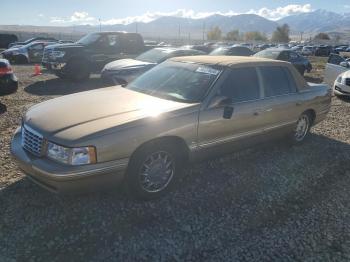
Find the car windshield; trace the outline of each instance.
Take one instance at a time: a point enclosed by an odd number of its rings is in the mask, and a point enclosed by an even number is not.
[[[273,59],[277,59],[278,55],[279,57],[280,51],[272,50],[264,50],[259,52],[254,55],[256,57],[266,58]]]
[[[171,56],[169,55],[175,51],[174,49],[166,49],[156,48],[151,50],[150,50],[136,57],[136,59],[141,61],[153,63],[159,63],[165,60]]]
[[[80,39],[77,43],[83,45],[88,45],[95,42],[99,39],[101,35],[97,33],[91,33],[93,34],[89,34]]]
[[[209,66],[191,63],[176,62],[168,61],[155,67],[138,78],[129,84],[126,88],[132,90],[161,98],[180,102],[191,103],[201,102],[206,95],[214,81],[219,75],[221,71],[220,69]]]
[[[211,52],[210,55],[214,55],[212,56],[219,55],[226,55],[229,49],[228,48],[224,48],[220,47],[222,48],[218,48]]]

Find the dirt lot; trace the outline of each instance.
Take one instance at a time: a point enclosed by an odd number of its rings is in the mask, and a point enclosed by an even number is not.
[[[282,143],[257,147],[198,164],[187,169],[185,177],[176,191],[159,200],[145,203],[132,201],[123,193],[118,191],[72,197],[59,197],[48,192],[31,183],[18,169],[9,154],[9,145],[12,134],[20,122],[22,113],[31,105],[61,95],[103,87],[97,76],[85,83],[75,84],[62,81],[52,76],[30,77],[34,66],[15,66],[14,70],[21,81],[19,91],[15,94],[0,98],[0,193],[0,261],[163,261],[338,261],[350,261],[350,101],[334,98],[332,109],[326,121],[313,128],[311,138],[301,147],[289,147]],[[314,71],[306,77],[315,82],[322,82],[324,59],[313,59]]]

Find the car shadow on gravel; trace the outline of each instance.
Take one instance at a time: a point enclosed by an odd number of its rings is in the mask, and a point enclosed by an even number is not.
[[[203,251],[213,259],[224,251],[237,255],[251,252],[251,244],[244,246],[241,238],[253,240],[259,238],[262,233],[281,226],[289,220],[294,221],[299,220],[298,215],[314,210],[319,204],[330,198],[330,193],[338,183],[344,185],[349,184],[350,176],[349,169],[350,145],[321,135],[312,134],[307,142],[301,146],[288,147],[282,142],[256,147],[195,164],[187,169],[184,177],[175,191],[160,199],[148,202],[132,201],[125,193],[117,192],[99,193],[80,196],[61,197],[46,191],[24,178],[0,190],[0,200],[2,239],[6,239],[6,245],[15,242],[17,260],[28,259],[31,255],[40,256],[44,261],[50,259],[54,253],[57,261],[72,260],[159,260],[159,254],[163,251],[165,260],[184,260],[189,253],[192,261],[203,260]],[[171,256],[172,252],[177,254],[177,259]]]
[[[74,93],[96,89],[105,87],[102,80],[98,77],[94,77],[85,81],[77,82],[68,81],[57,78],[41,81],[36,82],[25,87],[24,90],[28,93],[39,96],[48,96],[52,95],[56,96],[62,95],[66,95]]]
[[[7,110],[7,109],[6,105],[5,105],[0,102],[0,115],[6,112]]]
[[[344,102],[350,103],[350,96],[338,96],[337,98]]]

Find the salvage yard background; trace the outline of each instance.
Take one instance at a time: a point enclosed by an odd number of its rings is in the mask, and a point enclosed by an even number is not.
[[[125,261],[129,260],[148,261],[160,260],[165,261],[239,260],[260,261],[282,260],[291,261],[350,261],[350,100],[333,98],[331,111],[325,121],[313,128],[310,139],[301,147],[289,147],[283,143],[256,147],[197,164],[187,169],[183,179],[175,191],[161,199],[150,202],[138,202],[131,200],[118,189],[112,192],[72,197],[59,197],[44,190],[30,182],[22,173],[11,158],[9,146],[12,134],[20,123],[23,112],[33,104],[58,96],[103,87],[98,75],[83,83],[73,83],[62,81],[51,75],[32,76],[34,65],[14,66],[14,70],[20,81],[18,93],[0,98],[0,261]],[[306,76],[308,81],[321,82],[326,58],[311,58],[314,70]]]

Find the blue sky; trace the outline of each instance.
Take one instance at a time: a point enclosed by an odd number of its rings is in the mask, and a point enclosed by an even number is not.
[[[307,12],[318,9],[323,9],[340,13],[350,12],[350,0],[320,0],[298,1],[272,0],[268,1],[254,0],[222,0],[218,1],[208,0],[178,0],[174,1],[156,0],[143,1],[129,0],[124,1],[106,0],[58,0],[54,1],[40,0],[18,0],[14,1],[4,1],[1,5],[1,9],[6,11],[1,13],[0,20],[0,24],[53,25],[94,24],[98,24],[100,18],[103,24],[128,23],[136,21],[147,22],[160,16],[169,15],[185,17],[198,18],[215,13],[230,15],[244,13],[255,13],[273,20],[292,14]]]

